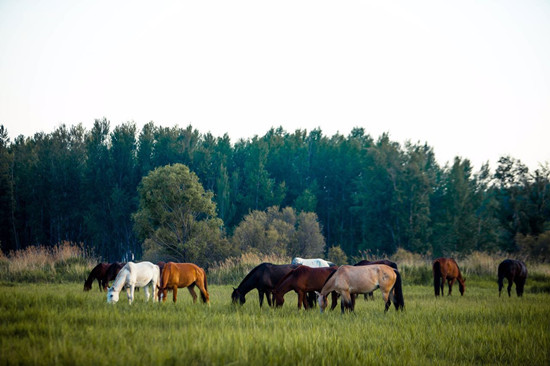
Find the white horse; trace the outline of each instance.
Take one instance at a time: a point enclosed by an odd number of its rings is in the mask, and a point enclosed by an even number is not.
[[[107,303],[118,303],[120,291],[125,287],[127,291],[127,295],[130,305],[134,298],[134,291],[135,287],[144,287],[146,300],[147,302],[150,296],[148,286],[151,286],[153,297],[153,302],[157,302],[157,286],[160,286],[160,270],[158,266],[150,262],[144,262],[137,263],[128,262],[120,271],[116,277],[113,284],[109,289],[107,295]]]
[[[314,268],[335,266],[335,264],[333,263],[320,258],[310,259],[305,259],[297,257],[295,257],[294,259],[293,257],[291,264],[298,264],[303,265]]]

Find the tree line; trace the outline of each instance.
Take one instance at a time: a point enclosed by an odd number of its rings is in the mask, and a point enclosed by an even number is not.
[[[231,238],[232,251],[249,249],[235,238],[245,238],[242,227],[251,226],[252,220],[264,220],[265,242],[256,245],[268,247],[268,225],[261,214],[274,218],[274,212],[284,216],[285,208],[292,208],[295,222],[313,219],[305,215],[298,220],[300,213],[315,213],[323,239],[324,250],[338,246],[350,257],[364,252],[392,254],[399,248],[435,256],[453,253],[468,253],[474,250],[520,252],[545,260],[550,259],[550,170],[547,162],[532,172],[520,161],[508,156],[502,157],[493,172],[487,163],[475,173],[469,160],[457,156],[451,164],[438,165],[433,149],[427,144],[394,142],[386,133],[375,139],[360,128],[355,128],[347,135],[325,136],[321,130],[287,132],[281,128],[271,129],[265,135],[231,142],[227,134],[221,137],[201,133],[192,127],[162,127],[150,122],[139,131],[133,123],[120,124],[112,129],[108,120],[100,119],[88,131],[80,124],[68,127],[63,124],[51,133],[36,133],[33,137],[18,136],[11,142],[5,128],[0,125],[0,246],[5,253],[32,245],[52,246],[63,241],[79,242],[107,260],[119,260],[129,253],[141,257],[146,239],[135,230],[136,213],[140,203],[138,188],[143,178],[158,167],[182,163],[194,174],[215,205],[216,226],[225,238]],[[285,248],[299,248],[307,253],[308,248],[289,239]]]

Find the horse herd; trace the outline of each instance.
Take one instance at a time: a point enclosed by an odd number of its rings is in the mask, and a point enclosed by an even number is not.
[[[269,306],[281,307],[284,303],[284,294],[294,290],[298,296],[298,308],[308,309],[314,307],[317,302],[322,313],[325,310],[331,296],[331,311],[337,306],[338,298],[341,298],[341,312],[354,311],[356,296],[362,294],[372,297],[373,290],[380,289],[385,306],[386,312],[393,303],[396,310],[404,310],[404,301],[401,276],[394,262],[387,260],[370,261],[364,260],[352,265],[337,266],[322,259],[304,259],[296,257],[291,264],[278,265],[264,262],[252,269],[232,292],[231,297],[233,303],[244,305],[246,294],[254,289],[258,291],[260,308],[266,298]],[[155,264],[146,261],[138,263],[100,263],[91,272],[84,284],[84,291],[90,290],[94,280],[98,281],[100,290],[107,291],[107,303],[117,303],[121,290],[126,289],[129,303],[133,301],[135,288],[144,287],[146,301],[152,295],[154,301],[166,301],[168,289],[173,292],[173,301],[176,302],[178,288],[187,288],[195,303],[197,298],[194,288],[199,287],[202,303],[209,304],[209,297],[206,274],[203,268],[191,263],[159,262]],[[460,294],[465,295],[465,281],[455,260],[451,258],[437,258],[432,265],[435,296],[443,295],[444,283],[448,282],[448,295],[451,295],[453,284],[458,281]],[[507,295],[511,296],[512,283],[516,283],[517,296],[522,296],[527,275],[527,269],[524,263],[517,260],[508,259],[499,264],[498,271],[498,284],[500,297],[505,277],[508,281]],[[111,287],[107,284],[114,281]]]

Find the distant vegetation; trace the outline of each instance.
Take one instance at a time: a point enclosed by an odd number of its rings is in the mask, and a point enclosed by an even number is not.
[[[475,173],[469,161],[458,157],[449,165],[439,166],[432,148],[425,144],[406,143],[402,145],[383,135],[375,140],[361,128],[354,129],[349,135],[324,136],[321,130],[287,132],[281,129],[272,129],[264,135],[232,143],[227,136],[219,137],[201,133],[191,127],[161,127],[149,122],[140,132],[132,122],[111,128],[109,121],[97,119],[91,131],[81,125],[60,127],[51,133],[38,133],[31,137],[20,136],[10,142],[7,131],[0,125],[0,247],[5,254],[39,245],[51,249],[63,241],[82,243],[82,249],[108,261],[148,258],[152,259],[171,258],[184,261],[196,261],[207,268],[250,251],[262,256],[274,253],[284,256],[306,253],[352,259],[368,252],[380,257],[393,255],[400,249],[429,258],[450,254],[465,256],[475,252],[506,253],[541,262],[550,262],[550,169],[547,164],[532,172],[514,157],[502,157],[496,167],[484,166]],[[135,215],[146,207],[138,187],[147,188],[144,179],[157,168],[186,166],[207,199],[206,206],[215,207],[214,211],[192,213],[197,223],[208,219],[209,224],[199,224],[201,232],[194,240],[165,241],[177,233],[162,237],[167,226],[155,226],[157,238],[169,245],[162,248],[151,232]],[[156,190],[167,195],[171,190]]]

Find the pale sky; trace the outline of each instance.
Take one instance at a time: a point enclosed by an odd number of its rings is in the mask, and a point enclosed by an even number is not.
[[[362,127],[374,138],[387,131],[393,141],[428,142],[441,165],[457,156],[470,159],[477,170],[487,160],[494,170],[498,157],[508,154],[533,168],[550,160],[550,0],[478,1],[298,1],[240,1],[148,1],[0,0],[0,123],[6,127],[12,140],[19,135],[31,136],[38,131],[49,133],[62,124],[70,126],[81,123],[89,130],[95,119],[106,117],[113,127],[132,120],[139,128],[151,120],[158,126],[191,125],[202,133],[228,134],[233,141],[266,133],[272,127],[282,126],[286,131],[321,128],[324,135],[347,134],[355,127]]]

